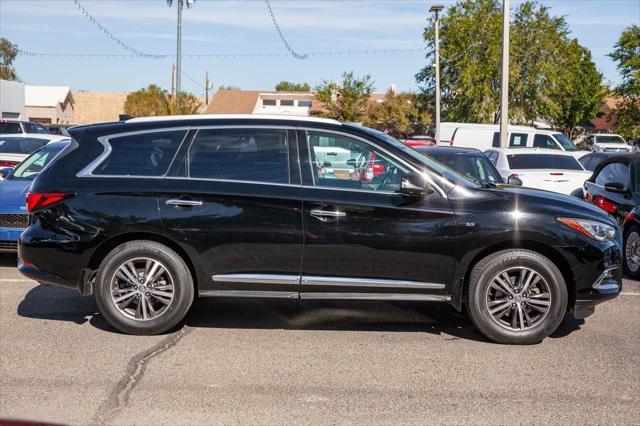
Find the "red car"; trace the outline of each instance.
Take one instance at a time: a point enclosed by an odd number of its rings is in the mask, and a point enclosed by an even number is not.
[[[428,146],[437,146],[436,141],[433,137],[426,135],[416,135],[412,136],[403,141],[408,147]]]

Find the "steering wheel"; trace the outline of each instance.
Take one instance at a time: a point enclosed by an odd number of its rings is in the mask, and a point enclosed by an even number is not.
[[[391,187],[391,179],[394,175],[395,167],[390,164],[389,164],[385,166],[385,170],[384,174],[381,179],[380,184],[377,189],[378,190],[395,190],[396,189]]]

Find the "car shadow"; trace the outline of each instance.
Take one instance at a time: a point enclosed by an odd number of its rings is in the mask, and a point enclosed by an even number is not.
[[[447,304],[418,302],[340,301],[308,301],[272,299],[216,298],[202,298],[196,300],[183,323],[193,328],[247,329],[313,330],[394,332],[410,332],[446,336],[445,340],[462,339],[483,342],[490,342],[480,334],[465,315],[456,311]],[[120,333],[108,324],[98,311],[93,297],[84,297],[71,290],[40,284],[30,290],[18,305],[17,314],[23,317],[42,320],[65,321],[81,325],[87,323],[100,330],[115,333]],[[562,324],[551,337],[556,338],[565,336],[579,329],[584,321],[575,319],[568,313]]]
[[[17,265],[17,255],[12,253],[0,253],[0,267],[16,267]]]

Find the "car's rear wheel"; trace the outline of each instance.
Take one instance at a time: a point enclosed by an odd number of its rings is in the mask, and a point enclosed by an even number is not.
[[[118,246],[108,254],[100,266],[94,286],[97,305],[101,313],[112,326],[128,334],[156,334],[165,332],[173,328],[183,319],[192,303],[194,295],[193,281],[189,269],[179,255],[164,245],[150,241],[133,241]]]
[[[529,344],[538,343],[555,331],[562,321],[567,307],[567,288],[561,272],[549,259],[533,251],[518,249],[499,251],[488,256],[476,264],[470,275],[466,303],[467,310],[474,325],[488,338],[499,343],[518,344]]]
[[[632,223],[626,230],[624,236],[624,268],[626,273],[634,279],[640,279],[640,227]]]

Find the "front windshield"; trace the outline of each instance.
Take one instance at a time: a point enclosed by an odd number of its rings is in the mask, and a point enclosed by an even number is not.
[[[561,133],[558,133],[553,135],[555,139],[559,142],[566,152],[567,151],[577,151],[576,147],[571,140]]]
[[[616,135],[600,135],[598,136],[597,137],[597,142],[600,143],[618,143],[622,144],[626,142],[620,136]]]
[[[10,178],[12,180],[18,180],[29,181],[34,180],[37,175],[46,167],[67,144],[68,143],[57,143],[46,146],[33,154],[20,164],[16,168]]]
[[[422,152],[426,155],[448,166],[459,173],[466,178],[472,181],[477,182],[493,184],[502,183],[502,179],[484,154],[466,153],[457,153],[447,152],[446,148],[441,148],[441,151]]]

